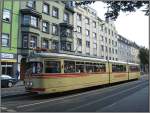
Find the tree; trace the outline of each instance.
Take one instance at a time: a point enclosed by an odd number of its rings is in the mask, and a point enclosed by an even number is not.
[[[139,56],[141,66],[144,68],[144,72],[145,70],[145,66],[147,66],[148,69],[149,61],[149,50],[144,47],[141,47],[139,51],[139,53],[138,58]],[[144,66],[144,67],[143,67],[143,66]]]
[[[139,9],[144,6],[145,6],[145,9],[141,11],[145,12],[145,16],[146,14],[148,17],[149,13],[149,1],[102,1],[107,4],[108,11],[105,13],[105,17],[108,18],[113,19],[111,20],[116,20],[119,15],[120,11],[127,12],[134,12],[138,9]],[[84,5],[93,3],[96,1],[84,1],[86,0],[76,3],[76,5]]]
[[[145,6],[145,10],[143,10],[148,17],[149,13],[149,1],[108,1],[106,2],[109,9],[107,13],[105,15],[106,18],[112,18],[110,19],[116,20],[116,19],[119,15],[120,11],[125,12],[135,12],[136,10],[141,8],[141,7]]]

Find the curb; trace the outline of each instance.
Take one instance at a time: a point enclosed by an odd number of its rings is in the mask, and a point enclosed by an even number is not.
[[[18,94],[9,95],[1,96],[1,99],[9,98],[16,97],[24,96],[30,93],[26,92],[26,93]]]

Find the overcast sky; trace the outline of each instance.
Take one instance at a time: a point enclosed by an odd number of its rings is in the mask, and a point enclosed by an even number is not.
[[[132,41],[135,41],[138,45],[142,46],[140,45],[147,47],[148,49],[149,45],[149,20],[147,15],[146,17],[142,11],[137,11],[133,13],[121,13],[115,22],[114,21],[117,30],[119,34]],[[89,5],[97,11],[98,16],[104,20],[105,20],[104,15],[104,14],[107,10],[106,5],[103,3],[98,1],[94,2],[96,3]]]

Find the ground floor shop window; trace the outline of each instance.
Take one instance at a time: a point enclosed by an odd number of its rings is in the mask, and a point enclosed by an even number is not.
[[[2,62],[1,65],[2,70],[2,74],[7,75],[14,76],[13,69],[13,63],[9,62]]]

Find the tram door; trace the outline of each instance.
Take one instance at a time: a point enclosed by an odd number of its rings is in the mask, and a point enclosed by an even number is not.
[[[38,74],[42,73],[43,67],[43,66],[41,62],[28,62],[26,66],[26,70],[25,77],[24,81],[26,89],[30,88],[32,86],[31,82],[32,84],[32,75],[37,74]]]

